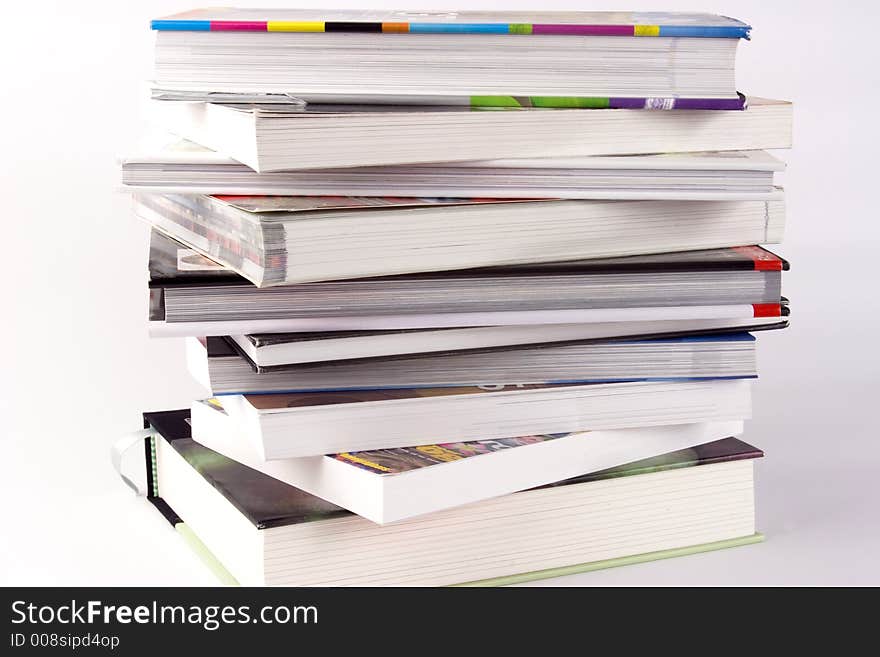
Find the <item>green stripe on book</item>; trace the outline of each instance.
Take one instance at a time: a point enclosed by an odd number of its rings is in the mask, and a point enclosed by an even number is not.
[[[184,522],[180,522],[175,525],[176,531],[181,535],[191,548],[199,557],[202,561],[224,585],[238,586],[239,582],[235,578],[222,564],[189,527]]]
[[[520,107],[522,106],[518,100],[511,96],[470,96],[470,103],[471,107]]]
[[[474,587],[483,586],[506,586],[531,581],[587,572],[620,566],[629,565],[723,549],[761,542],[765,539],[763,534],[757,533],[749,536],[666,550],[657,551],[630,556],[591,562],[570,566],[549,569],[458,584],[452,586]]]
[[[496,96],[470,96],[470,106],[477,108],[529,107],[542,108],[549,108],[606,109],[610,107],[610,99],[606,97],[564,97],[560,96],[542,97],[509,96],[500,95]]]
[[[602,109],[610,108],[610,98],[588,97],[530,97],[531,107],[556,108]]]

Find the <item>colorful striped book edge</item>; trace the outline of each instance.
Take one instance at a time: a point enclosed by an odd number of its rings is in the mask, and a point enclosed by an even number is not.
[[[485,96],[470,96],[470,106],[474,108],[514,108],[597,109],[696,110],[742,110],[747,108],[747,99],[742,93],[735,98],[682,98],[660,97],[614,97],[510,96],[501,95]]]
[[[405,33],[420,34],[475,34],[606,36],[721,38],[749,38],[751,27],[746,25],[713,26],[671,25],[603,25],[507,23],[375,22],[345,21],[241,21],[158,19],[151,21],[151,29],[159,31],[238,31],[261,32],[294,32],[298,33],[331,32]]]

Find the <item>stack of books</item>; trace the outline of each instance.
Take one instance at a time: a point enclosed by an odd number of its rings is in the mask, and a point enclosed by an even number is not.
[[[503,584],[761,541],[754,527],[753,463],[763,452],[740,439],[757,375],[753,332],[787,327],[788,305],[780,287],[787,262],[762,246],[781,242],[785,220],[784,192],[773,183],[785,165],[764,150],[790,147],[792,107],[788,102],[744,96],[734,86],[735,51],[750,26],[728,17],[688,14],[590,13],[376,12],[210,9],[155,20],[156,62],[150,117],[162,130],[122,163],[123,184],[133,195],[135,215],[151,224],[149,322],[152,336],[186,338],[188,370],[208,391],[188,409],[145,413],[148,496],[225,581],[251,585],[406,585]]]

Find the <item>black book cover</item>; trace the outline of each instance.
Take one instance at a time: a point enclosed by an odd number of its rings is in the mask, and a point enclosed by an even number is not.
[[[188,410],[167,411],[144,413],[145,424],[152,427],[161,436],[153,439],[165,440],[200,474],[251,522],[260,529],[349,516],[350,512],[216,453],[191,439]],[[764,456],[762,451],[736,438],[731,437],[709,443],[562,481],[548,486],[561,486],[722,462],[758,458]],[[151,474],[152,501],[162,512],[163,506],[176,518],[176,514],[161,501],[161,491],[155,491],[155,480]],[[152,474],[155,466],[151,439],[147,439],[147,471]]]

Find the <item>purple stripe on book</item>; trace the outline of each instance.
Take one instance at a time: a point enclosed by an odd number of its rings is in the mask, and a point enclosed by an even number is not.
[[[675,99],[674,109],[697,110],[740,110],[745,109],[746,101],[745,96],[741,95],[735,99],[689,99],[683,98]]]
[[[570,35],[593,36],[634,36],[634,25],[585,25],[563,24],[533,24],[532,29],[532,35]]]
[[[608,98],[608,109],[633,109],[666,110],[676,109],[681,110],[743,110],[746,104],[744,95],[734,99],[653,98]]]
[[[644,98],[609,98],[609,109],[642,109],[645,107],[646,99]]]

